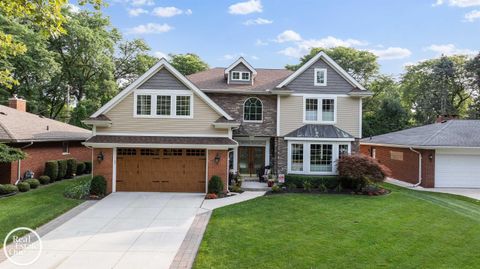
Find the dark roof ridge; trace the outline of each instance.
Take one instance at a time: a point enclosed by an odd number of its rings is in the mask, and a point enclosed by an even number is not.
[[[453,120],[449,120],[449,121],[442,123],[433,123],[436,124],[444,124],[444,126],[438,130],[433,134],[429,137],[424,140],[424,141],[420,144],[425,145],[439,134],[446,128],[451,125],[452,121]]]

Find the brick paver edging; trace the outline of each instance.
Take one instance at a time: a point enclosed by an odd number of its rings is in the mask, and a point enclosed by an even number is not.
[[[35,230],[41,238],[48,233],[57,228],[72,218],[81,213],[95,204],[98,200],[88,200],[71,209],[70,210]],[[0,247],[0,263],[7,259],[3,250]],[[30,235],[30,239],[31,238],[36,240],[36,237],[30,234],[28,234],[21,238],[24,238]],[[7,250],[10,246],[10,244],[6,246]],[[3,248],[3,240],[1,243]]]
[[[192,268],[194,261],[198,251],[205,231],[212,213],[212,211],[207,211],[207,212],[196,215],[190,228],[187,233],[187,234],[170,267],[170,269],[188,269]]]

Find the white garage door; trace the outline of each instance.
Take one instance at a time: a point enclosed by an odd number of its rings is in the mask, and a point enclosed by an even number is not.
[[[469,155],[453,154],[446,152],[439,152],[437,150],[435,162],[435,187],[447,187],[480,188],[480,155]]]

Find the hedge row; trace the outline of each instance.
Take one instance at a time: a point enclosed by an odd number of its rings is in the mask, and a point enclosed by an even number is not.
[[[91,162],[78,162],[74,159],[68,159],[64,160],[57,160],[47,161],[45,165],[44,175],[48,176],[52,182],[67,178],[72,178],[76,175],[86,174],[91,172],[92,166]]]
[[[301,175],[289,174],[285,176],[285,185],[288,186],[294,185],[298,188],[303,188],[305,182],[308,182],[312,188],[317,188],[322,185],[329,189],[335,189],[340,183],[340,179],[336,176],[317,176]]]

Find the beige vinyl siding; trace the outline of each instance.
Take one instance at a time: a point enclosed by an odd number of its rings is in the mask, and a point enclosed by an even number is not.
[[[288,96],[280,98],[280,136],[284,136],[292,131],[306,125],[303,122],[303,96]],[[359,118],[360,108],[360,99],[349,97],[338,97],[337,98],[337,124],[334,125],[356,137],[360,138],[360,122]]]
[[[177,119],[179,118],[138,118],[133,116],[134,106],[134,94],[132,91],[128,96],[105,114],[112,120],[112,127],[97,127],[97,132],[132,133],[154,133],[159,135],[166,134],[191,135],[199,134],[216,135],[228,135],[228,129],[218,129],[214,128],[213,124],[220,116],[207,104],[193,93],[193,118]]]

